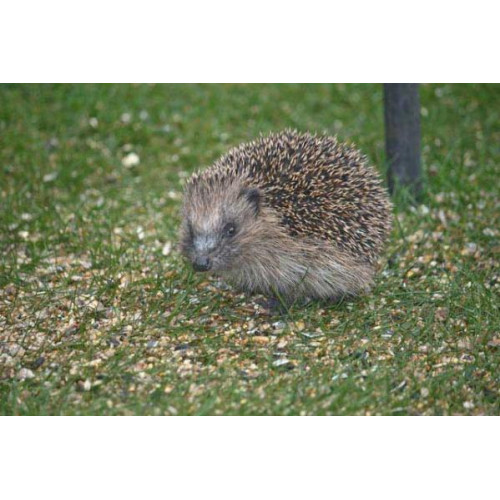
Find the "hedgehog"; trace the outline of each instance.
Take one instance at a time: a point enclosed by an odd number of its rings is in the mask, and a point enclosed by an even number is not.
[[[324,300],[338,301],[347,296],[356,296],[369,290],[372,285],[378,258],[391,229],[392,209],[388,194],[377,172],[356,148],[338,141],[335,137],[287,130],[265,136],[232,149],[208,168],[192,175],[185,184],[180,232],[180,250],[196,271],[214,273],[242,292],[250,294],[258,293],[267,297],[269,302],[289,306],[297,301]]]

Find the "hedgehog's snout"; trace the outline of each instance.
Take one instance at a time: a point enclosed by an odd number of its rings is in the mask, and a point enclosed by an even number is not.
[[[203,272],[207,271],[211,269],[213,264],[212,259],[208,256],[215,251],[216,247],[216,243],[214,237],[210,235],[198,235],[194,240],[194,249],[195,251],[192,257],[192,263],[194,270],[199,272]]]
[[[194,260],[192,264],[193,265],[193,269],[198,272],[205,272],[211,269],[212,263],[209,257],[207,256],[197,256]]]

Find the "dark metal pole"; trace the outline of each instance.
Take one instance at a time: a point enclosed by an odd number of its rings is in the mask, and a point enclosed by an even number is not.
[[[388,176],[390,192],[400,185],[409,187],[413,194],[418,195],[421,188],[420,143],[420,113],[419,90],[418,84],[384,84],[386,147],[387,158],[389,167]]]

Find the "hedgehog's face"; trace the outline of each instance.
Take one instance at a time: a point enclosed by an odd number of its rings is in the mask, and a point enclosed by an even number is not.
[[[184,214],[181,230],[181,251],[189,259],[195,271],[208,271],[219,272],[230,271],[240,264],[245,257],[247,251],[251,233],[255,230],[259,212],[260,193],[256,188],[231,186],[215,193],[210,190],[196,189],[186,193],[184,203]]]

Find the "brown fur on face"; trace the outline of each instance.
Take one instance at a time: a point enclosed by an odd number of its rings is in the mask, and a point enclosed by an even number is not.
[[[357,294],[367,289],[372,281],[376,259],[390,228],[391,219],[390,204],[386,191],[381,187],[379,177],[358,152],[338,143],[335,139],[286,131],[234,149],[204,172],[193,175],[186,186],[181,229],[181,251],[198,268],[208,269],[225,278],[241,290],[280,296],[286,300],[308,297],[325,299]]]
[[[181,249],[184,255],[192,262],[201,257],[210,259],[210,271],[221,272],[240,266],[250,251],[249,245],[262,230],[262,220],[260,216],[260,196],[259,191],[237,180],[223,185],[220,190],[209,190],[205,185],[194,186],[186,191],[184,199],[183,220],[181,227]],[[234,232],[229,234],[229,228]]]

